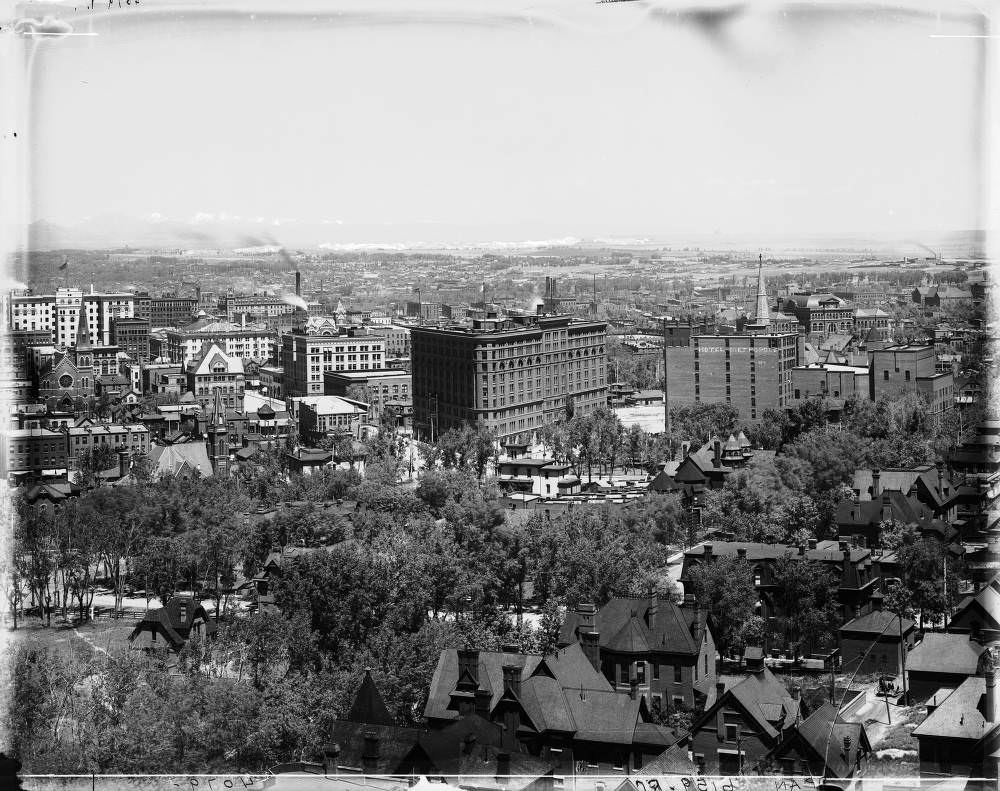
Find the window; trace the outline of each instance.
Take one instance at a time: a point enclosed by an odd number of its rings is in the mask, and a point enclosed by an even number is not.
[[[629,666],[627,663],[620,665],[620,672],[619,677],[620,683],[625,684],[629,684]]]
[[[883,377],[884,381],[888,381],[889,379],[889,372],[890,371],[886,370],[883,373]]]
[[[739,725],[735,724],[727,724],[725,726],[725,740],[728,742],[737,742],[739,734]]]
[[[652,674],[653,680],[660,680],[660,668],[659,663],[655,662],[651,663]]]
[[[704,672],[707,676],[708,672],[708,657],[706,654],[704,657]]]
[[[636,677],[639,684],[641,685],[646,683],[645,662],[641,661],[636,663]]]
[[[674,666],[674,682],[679,684],[682,680],[682,667],[679,663]]]

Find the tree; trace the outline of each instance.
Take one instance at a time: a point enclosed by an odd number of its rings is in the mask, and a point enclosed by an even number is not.
[[[699,603],[707,607],[712,619],[714,636],[721,656],[726,656],[740,646],[742,625],[755,616],[758,596],[753,584],[753,569],[745,559],[723,556],[704,563],[693,565],[688,572],[689,584]]]
[[[97,444],[81,452],[78,457],[78,466],[81,486],[87,489],[101,484],[100,473],[118,465],[118,456],[116,450],[111,445]]]
[[[725,437],[738,430],[739,416],[738,410],[729,405],[713,404],[694,404],[674,407],[670,409],[672,436],[677,438],[677,442],[688,441],[699,443],[706,441],[714,435]]]
[[[829,644],[835,640],[839,617],[839,606],[837,600],[838,582],[831,571],[821,562],[797,558],[789,553],[774,564],[772,581],[775,588],[774,601],[781,615],[780,619],[784,641],[792,646],[796,654],[806,648]]]

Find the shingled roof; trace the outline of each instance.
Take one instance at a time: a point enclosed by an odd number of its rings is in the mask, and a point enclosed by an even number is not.
[[[835,706],[827,701],[797,726],[797,734],[801,739],[825,765],[829,776],[842,778],[851,776],[854,772],[857,750],[870,751],[871,747],[864,725],[856,722],[848,722],[840,716]],[[846,755],[844,749],[845,738],[849,738],[852,746],[851,756]]]
[[[700,650],[693,637],[693,626],[696,610],[679,606],[670,599],[663,598],[656,600],[656,613],[652,614],[652,601],[648,598],[613,598],[594,613],[594,628],[600,635],[600,647],[616,651],[636,653],[662,652],[696,655]],[[583,615],[575,610],[568,610],[559,637],[559,645],[568,645],[578,641]]]
[[[908,672],[925,672],[972,675],[976,673],[980,657],[985,650],[984,646],[972,640],[967,635],[929,632],[924,635],[922,642],[907,655],[906,663]]]
[[[615,692],[605,677],[593,667],[576,642],[547,656],[479,651],[474,656],[474,666],[460,675],[461,663],[458,650],[443,650],[432,680],[424,716],[432,720],[456,720],[461,716],[452,698],[469,698],[473,686],[490,694],[488,708],[491,713],[499,706],[519,706],[523,713],[521,731],[553,732],[588,741],[627,745],[639,743],[667,747],[678,739],[675,731],[646,722],[644,697],[637,699]],[[517,690],[504,684],[504,668],[518,668],[521,674]]]

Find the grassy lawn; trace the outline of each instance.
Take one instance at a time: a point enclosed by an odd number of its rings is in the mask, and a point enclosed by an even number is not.
[[[128,649],[128,637],[135,625],[133,621],[118,621],[102,619],[87,623],[75,628],[59,623],[54,618],[51,627],[40,626],[37,618],[30,619],[19,625],[17,631],[8,631],[12,644],[34,647],[45,647],[58,651],[70,651],[89,646],[90,650],[115,652]]]

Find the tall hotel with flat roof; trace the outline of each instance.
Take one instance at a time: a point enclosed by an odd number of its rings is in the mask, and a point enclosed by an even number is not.
[[[753,422],[761,420],[765,409],[784,410],[792,404],[792,369],[797,365],[798,347],[798,333],[792,327],[789,317],[771,317],[761,267],[759,267],[755,318],[741,331],[731,335],[707,334],[692,335],[689,346],[667,348],[667,397],[671,405],[698,403],[730,405],[737,409],[743,420]]]
[[[439,436],[441,432],[466,423],[483,423],[503,439],[525,434],[573,414],[588,414],[607,402],[606,369],[606,326],[605,322],[578,320],[566,315],[524,315],[500,319],[491,312],[473,320],[471,326],[413,327],[411,333],[412,385],[415,427],[426,437]]]

